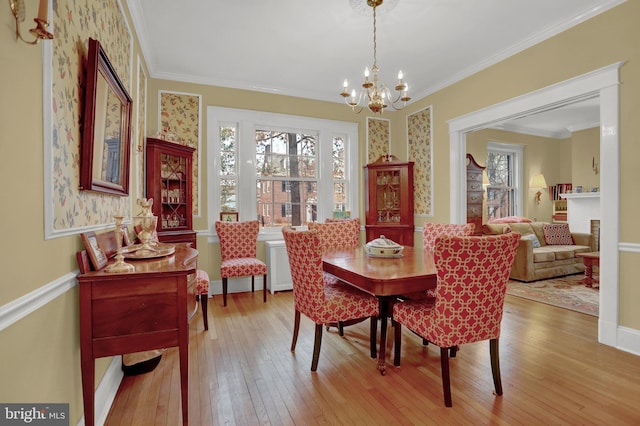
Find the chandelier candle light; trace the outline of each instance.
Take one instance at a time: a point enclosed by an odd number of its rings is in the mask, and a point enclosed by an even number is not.
[[[378,77],[379,69],[377,65],[377,50],[376,35],[377,31],[376,22],[376,8],[382,4],[384,0],[367,0],[367,5],[373,8],[373,65],[370,72],[368,66],[364,72],[364,81],[362,84],[363,90],[357,95],[355,88],[349,92],[348,82],[345,78],[343,85],[343,90],[341,94],[346,104],[350,106],[355,113],[356,107],[361,106],[357,113],[360,113],[364,107],[361,103],[367,102],[367,107],[375,114],[382,114],[384,109],[388,107],[387,102],[396,110],[403,108],[396,106],[400,101],[403,102],[403,106],[411,99],[408,95],[408,85],[403,80],[403,73],[399,70],[398,77],[398,82],[394,89],[399,92],[397,98],[393,100],[390,90],[384,83],[379,83]],[[368,80],[371,73],[373,81]]]

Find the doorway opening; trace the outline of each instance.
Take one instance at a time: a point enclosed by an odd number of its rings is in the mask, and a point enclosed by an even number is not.
[[[619,113],[619,69],[623,62],[618,62],[606,67],[459,117],[449,121],[450,135],[450,158],[451,162],[450,179],[451,196],[450,207],[450,219],[452,223],[464,223],[466,219],[466,185],[464,185],[466,168],[466,133],[493,126],[501,122],[552,109],[594,97],[600,97],[600,110],[601,206],[608,206],[600,211],[601,282],[606,283],[600,291],[600,312],[598,324],[598,342],[612,346],[617,346],[619,272],[618,271],[619,256],[618,247],[619,238],[620,180],[618,172],[620,166]]]

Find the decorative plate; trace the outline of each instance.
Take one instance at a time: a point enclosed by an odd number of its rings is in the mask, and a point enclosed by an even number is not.
[[[143,245],[141,244],[130,246],[123,248],[122,254],[124,258],[131,259],[148,259],[162,257],[170,255],[175,253],[175,244],[170,244],[157,243],[150,248],[143,248]]]

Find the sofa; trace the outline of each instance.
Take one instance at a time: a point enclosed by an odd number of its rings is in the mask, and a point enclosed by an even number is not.
[[[511,270],[510,278],[520,281],[527,282],[569,275],[584,272],[584,265],[581,257],[576,257],[576,253],[596,251],[592,248],[593,240],[592,234],[570,232],[567,224],[551,224],[543,222],[527,222],[523,223],[491,223],[483,225],[482,230],[483,235],[492,235],[513,232],[521,233],[521,238],[514,263]]]

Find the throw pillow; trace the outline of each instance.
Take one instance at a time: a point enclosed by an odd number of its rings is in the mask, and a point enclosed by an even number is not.
[[[529,234],[521,236],[521,240],[531,240],[533,245],[533,248],[538,248],[541,246],[539,241],[536,235],[534,234]]]
[[[543,224],[543,232],[546,244],[549,245],[572,245],[574,244],[569,228],[569,224]]]

